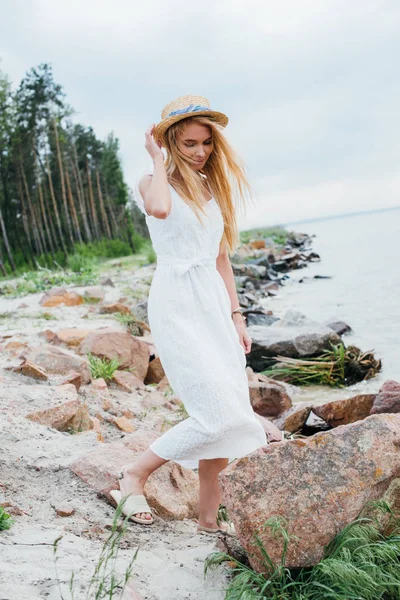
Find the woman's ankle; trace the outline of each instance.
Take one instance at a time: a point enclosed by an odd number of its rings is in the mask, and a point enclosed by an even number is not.
[[[128,465],[123,468],[123,475],[124,477],[128,475],[129,477],[134,478],[137,482],[139,484],[143,485],[147,482],[148,474],[143,473],[137,468],[135,464],[131,464],[133,465]]]

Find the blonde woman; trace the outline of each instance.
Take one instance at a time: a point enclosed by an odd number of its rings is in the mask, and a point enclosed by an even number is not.
[[[148,318],[154,342],[167,377],[174,391],[183,402],[189,417],[163,434],[131,465],[124,466],[120,475],[120,490],[111,492],[116,502],[128,495],[124,510],[134,521],[145,524],[153,523],[152,513],[143,495],[145,482],[151,473],[169,460],[191,468],[198,468],[200,488],[198,529],[203,531],[219,532],[216,520],[221,498],[217,474],[228,465],[229,459],[241,457],[267,444],[266,434],[250,403],[245,354],[251,350],[251,341],[239,306],[230,259],[239,242],[234,202],[235,194],[239,201],[250,188],[242,166],[222,132],[228,121],[227,115],[210,109],[208,99],[200,96],[183,96],[169,103],[162,111],[162,121],[147,130],[145,147],[154,162],[153,173],[143,176],[139,183],[140,197],[137,202],[145,215],[157,260],[148,300]]]

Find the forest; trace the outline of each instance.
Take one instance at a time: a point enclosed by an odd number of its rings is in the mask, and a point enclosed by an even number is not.
[[[132,193],[125,181],[119,153],[119,139],[111,132],[104,141],[97,138],[92,126],[75,122],[75,110],[67,103],[63,87],[55,81],[51,65],[44,63],[29,70],[14,91],[6,73],[0,70],[0,277],[16,276],[27,271],[64,268],[69,266],[71,258],[81,254],[112,257],[138,252],[148,236],[144,219],[132,200]]]

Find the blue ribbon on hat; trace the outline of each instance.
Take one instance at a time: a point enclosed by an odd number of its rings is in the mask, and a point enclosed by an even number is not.
[[[179,109],[175,111],[173,111],[167,115],[167,118],[173,116],[190,112],[207,111],[208,111],[212,110],[208,107],[200,105],[196,105],[192,104],[187,107]]]

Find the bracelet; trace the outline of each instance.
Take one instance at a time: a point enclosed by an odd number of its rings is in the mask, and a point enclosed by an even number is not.
[[[240,313],[244,322],[246,321],[246,317],[242,314],[242,310],[241,307],[236,308],[234,311],[231,312],[231,316],[233,319],[233,314],[238,313]]]

